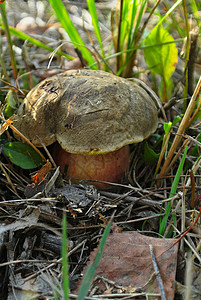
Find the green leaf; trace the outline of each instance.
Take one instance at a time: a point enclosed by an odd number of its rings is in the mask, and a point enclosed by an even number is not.
[[[174,126],[179,122],[180,122],[182,118],[180,117],[182,116],[177,115],[174,119],[172,123],[172,126]]]
[[[0,136],[0,143],[1,145],[5,144],[9,142],[7,134],[5,132],[1,135]]]
[[[19,142],[12,142],[4,144],[3,149],[4,154],[9,158],[11,162],[19,166],[24,169],[32,169],[40,166],[45,163],[43,159],[41,157],[30,145]]]
[[[144,145],[144,160],[147,164],[152,165],[153,165],[157,162],[160,155],[160,153],[158,154],[152,149],[150,147],[147,142]]]
[[[164,134],[162,146],[163,147],[166,142],[167,139],[170,131],[172,128],[172,122],[167,122],[169,123],[164,122],[163,129],[164,127],[164,131],[165,133]]]
[[[6,101],[7,105],[5,109],[5,114],[6,118],[8,118],[12,116],[16,109],[16,104],[17,104],[15,100],[13,95],[13,91],[11,90],[9,90],[6,97]]]
[[[165,136],[167,136],[172,126],[172,122],[167,122],[169,123],[164,122],[163,127],[165,132]]]
[[[144,50],[145,59],[148,66],[152,71],[153,72],[162,76],[166,82],[167,82],[170,77],[174,71],[177,63],[178,53],[173,37],[169,34],[167,30],[162,27],[162,25],[155,27],[147,37],[144,42],[145,46],[147,46]]]

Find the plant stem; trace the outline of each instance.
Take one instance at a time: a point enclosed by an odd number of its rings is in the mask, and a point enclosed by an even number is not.
[[[184,13],[185,22],[186,30],[186,35],[187,39],[186,44],[186,50],[185,65],[184,70],[185,74],[185,79],[184,94],[183,111],[184,113],[187,107],[187,103],[188,87],[188,65],[190,49],[190,42],[189,27],[187,11],[185,0],[182,0]]]
[[[188,66],[188,92],[190,96],[192,96],[194,89],[194,73],[195,63],[197,55],[197,43],[199,35],[199,28],[197,27],[195,28],[190,33],[190,48]]]
[[[164,73],[163,71],[162,78],[164,91],[163,92],[163,102],[166,103],[167,101],[167,89],[166,80],[164,74]]]
[[[6,66],[3,59],[1,53],[0,55],[0,64],[2,68],[3,74],[6,80],[6,81],[10,83],[10,79],[7,72]]]
[[[123,1],[125,0],[121,0],[120,3],[119,17],[118,30],[117,45],[117,49],[116,51],[117,53],[120,52],[120,45],[121,31],[122,15],[123,5]],[[119,70],[121,64],[121,60],[122,54],[118,56],[117,57],[117,70]]]
[[[15,55],[13,50],[13,46],[11,37],[7,20],[6,13],[5,2],[0,5],[0,10],[2,18],[3,23],[4,25],[4,29],[7,37],[10,53],[11,59],[11,63],[13,71],[13,76],[16,81],[17,77],[17,73],[18,73],[16,65]]]

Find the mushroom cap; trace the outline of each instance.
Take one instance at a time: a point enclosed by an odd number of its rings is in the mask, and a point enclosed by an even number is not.
[[[128,144],[141,142],[156,130],[158,121],[157,113],[157,109],[154,101],[145,90],[135,83],[103,71],[86,70],[71,70],[44,80],[29,92],[19,108],[14,124],[15,127],[20,131],[34,144],[39,147],[42,145],[40,140],[47,146],[57,141],[65,151],[72,153],[85,154],[99,154],[114,151]]]

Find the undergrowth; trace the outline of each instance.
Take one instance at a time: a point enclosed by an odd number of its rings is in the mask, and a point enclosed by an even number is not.
[[[196,52],[192,52],[192,43],[196,44],[199,38],[199,29],[200,24],[199,13],[200,4],[192,0],[187,5],[186,1],[178,0],[170,7],[169,2],[165,0],[162,7],[160,1],[151,2],[143,0],[125,0],[117,1],[117,5],[110,13],[111,20],[109,29],[111,35],[109,42],[105,42],[102,37],[100,22],[94,0],[86,0],[94,31],[90,33],[83,21],[84,40],[71,20],[70,14],[62,1],[47,0],[53,9],[48,8],[53,18],[58,20],[67,33],[70,41],[61,40],[55,48],[36,38],[9,25],[6,10],[6,1],[0,4],[1,20],[1,38],[6,35],[6,43],[4,38],[0,49],[1,85],[0,97],[1,101],[1,152],[3,153],[1,165],[1,170],[14,194],[18,196],[21,191],[16,189],[5,166],[9,158],[9,165],[13,164],[24,170],[36,169],[45,164],[46,160],[41,152],[21,136],[24,142],[18,142],[12,137],[14,115],[18,106],[28,89],[35,84],[35,77],[31,74],[33,70],[20,66],[13,47],[17,40],[26,41],[23,47],[28,44],[53,54],[52,58],[75,60],[77,52],[83,67],[104,70],[126,78],[142,78],[151,87],[160,99],[160,125],[157,131],[143,146],[143,158],[146,163],[146,170],[142,168],[142,163],[138,164],[140,186],[144,182],[143,172],[146,173],[151,168],[151,175],[143,188],[158,187],[165,182],[169,185],[170,191],[166,194],[170,200],[176,195],[180,184],[190,187],[190,205],[186,205],[198,214],[200,195],[196,190],[195,181],[196,175],[200,183],[200,174],[201,154],[200,150],[201,140],[200,126],[201,110],[201,99],[200,95],[201,83],[200,79],[195,76],[195,56]],[[167,204],[161,204],[161,213],[165,214],[160,219],[157,235],[164,237],[176,237],[176,230],[180,226],[181,205],[177,208],[173,202],[168,200]],[[78,299],[84,299],[94,276],[110,228],[109,224],[102,237],[95,262],[89,268],[83,280]],[[62,266],[64,298],[68,300],[69,283],[68,279],[69,273],[68,268],[66,214],[63,218],[62,255]],[[183,59],[182,75],[178,81],[174,79],[175,70]],[[11,63],[9,67],[5,60],[8,48]],[[137,61],[142,56],[144,61],[143,68],[139,67]],[[67,54],[64,45],[70,45],[71,50]],[[176,103],[178,95],[182,100],[182,105]],[[128,182],[135,186],[135,176]],[[193,20],[190,25],[190,13]],[[22,59],[27,67],[26,59]],[[26,80],[20,80],[25,75]],[[59,299],[59,292],[55,299]],[[178,90],[182,85],[182,91]],[[174,179],[169,178],[170,174]]]

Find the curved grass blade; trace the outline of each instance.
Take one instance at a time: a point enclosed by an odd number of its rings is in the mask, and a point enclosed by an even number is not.
[[[173,197],[176,193],[177,187],[180,179],[181,173],[183,169],[184,164],[188,149],[188,147],[186,147],[182,158],[176,173],[172,186],[171,191],[169,197],[169,198]],[[159,230],[159,234],[163,236],[164,234],[167,222],[169,216],[171,211],[171,202],[168,202],[165,212],[165,214],[160,224]],[[174,215],[173,217],[175,217]],[[173,221],[175,221],[174,219]]]
[[[172,12],[182,1],[183,0],[178,0],[167,12],[164,16],[164,17],[161,18],[161,19],[152,30],[156,29],[154,28],[162,24],[163,22]]]
[[[119,29],[118,36],[114,38],[117,39],[118,43],[117,48],[117,52],[119,52],[133,48],[136,48],[140,37],[139,32],[139,26],[146,6],[147,0],[124,0],[126,1],[121,0],[120,4],[117,4],[116,15],[116,19],[119,23]],[[136,51],[130,51],[132,52],[125,55],[120,55],[117,61],[117,73],[122,75],[123,77],[128,75],[132,67],[133,62],[135,58]],[[123,65],[125,65],[125,72],[119,72]],[[120,16],[117,15],[120,14]]]
[[[9,26],[9,30],[11,34],[23,40],[27,40],[31,43],[39,47],[49,51],[52,52],[55,50],[55,49],[43,43],[32,37],[27,34],[20,31],[11,26]],[[66,53],[59,51],[57,51],[56,54],[60,56],[65,56],[67,59],[72,60],[74,59],[74,57],[66,54]],[[4,28],[3,24],[0,24],[1,27]]]
[[[93,279],[102,254],[106,240],[109,234],[111,225],[111,223],[110,221],[105,229],[99,245],[98,250],[94,263],[90,265],[84,277],[82,282],[77,300],[81,300],[85,299],[86,296],[90,287],[90,285]]]
[[[52,7],[60,22],[67,33],[72,42],[78,44],[77,48],[80,50],[83,56],[83,57],[88,63],[90,65],[94,64],[95,61],[94,60],[91,53],[90,52],[86,47],[85,43],[84,42],[80,36],[72,21],[71,20],[69,15],[64,5],[61,0],[56,0],[58,1],[52,0],[48,0]],[[97,69],[96,65],[92,68]]]
[[[94,0],[87,0],[88,8],[90,14],[92,19],[92,22],[96,36],[98,42],[101,50],[101,53],[102,57],[105,57],[104,52],[101,36],[100,31],[99,23],[96,10],[95,4]]]

